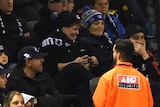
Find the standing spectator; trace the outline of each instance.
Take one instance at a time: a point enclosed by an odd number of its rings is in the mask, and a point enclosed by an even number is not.
[[[97,10],[98,11],[102,13],[105,19],[105,31],[111,39],[113,43],[114,43],[117,38],[119,38],[123,39],[125,36],[125,29],[121,22],[119,20],[118,15],[114,12],[109,11],[109,0],[90,0],[90,4],[92,8]]]
[[[4,100],[5,96],[4,91],[6,89],[7,79],[7,74],[10,73],[10,70],[5,68],[3,64],[0,64],[0,107],[3,107]]]
[[[79,29],[81,24],[80,17],[72,12],[66,11],[64,11],[59,14],[57,18],[57,21],[59,25],[59,29],[52,33],[47,36],[42,42],[42,51],[47,52],[48,56],[45,58],[44,69],[50,74],[54,81],[56,86],[60,92],[60,93],[69,94],[75,94],[79,96],[81,100],[82,106],[83,107],[90,107],[92,106],[90,89],[89,84],[89,80],[91,79],[90,72],[87,71],[88,65],[88,55],[86,55],[80,56],[80,52],[78,47],[78,43],[76,39],[78,34],[79,34]]]
[[[26,46],[19,51],[18,56],[19,63],[15,68],[11,74],[8,80],[6,89],[6,93],[13,90],[17,90],[17,91],[31,95],[35,97],[34,99],[34,103],[36,107],[45,107],[43,106],[52,107],[69,107],[67,106],[68,102],[66,101],[74,102],[76,99],[76,97],[68,96],[59,94],[59,93],[54,85],[53,81],[49,75],[45,72],[43,72],[43,66],[44,58],[47,54],[48,53],[43,53],[39,51],[36,47],[30,46]],[[62,104],[63,102],[63,106]],[[74,99],[71,99],[72,98]]]
[[[40,40],[40,44],[41,42],[45,36],[49,34],[54,30],[57,28],[57,24],[56,24],[55,20],[59,13],[60,13],[65,10],[66,10],[66,8],[68,1],[66,0],[49,0],[48,3],[47,7],[42,8],[40,12],[41,17],[39,21],[35,24],[34,28],[33,28],[35,32],[39,35]]]
[[[158,107],[160,106],[159,99],[158,101],[160,94],[160,90],[159,92],[160,86],[160,82],[159,84],[160,78],[160,70],[158,64],[156,60],[156,58],[153,54],[147,47],[145,37],[145,32],[143,28],[136,24],[129,26],[126,30],[126,38],[130,40],[134,45],[134,52],[135,52],[131,60],[132,64],[133,62],[133,67],[137,69],[148,78],[149,78],[150,82],[151,90],[152,88],[152,93],[154,100],[154,107]]]
[[[107,71],[111,69],[113,64],[112,55],[113,55],[112,50],[112,44],[111,40],[104,32],[105,25],[104,24],[104,19],[102,13],[99,12],[93,9],[89,9],[91,10],[88,10],[82,14],[82,21],[84,25],[85,29],[87,29],[87,32],[82,35],[79,36],[80,40],[79,38],[80,45],[83,50],[84,51],[80,53],[84,53],[90,56],[90,70],[93,74],[95,77],[99,77],[105,73]]]
[[[0,0],[0,45],[3,45],[8,55],[9,59],[9,64],[13,64],[17,63],[17,59],[16,57],[18,52],[22,47],[30,44],[31,45],[36,45],[38,39],[35,33],[30,30],[26,25],[26,23],[16,16],[14,15],[13,10],[13,0]]]
[[[25,107],[24,103],[24,99],[21,93],[17,91],[13,91],[9,92],[6,96],[4,103],[4,107]]]
[[[144,75],[143,75],[138,71],[134,68],[132,67],[132,63],[130,63],[130,61],[134,52],[134,48],[133,43],[126,39],[125,40],[119,39],[115,43],[114,47],[113,48],[113,57],[116,64],[114,68],[109,71],[102,76],[99,81],[97,87],[93,96],[93,99],[95,107],[123,107],[153,107],[153,101],[151,92],[148,80],[146,79]]]

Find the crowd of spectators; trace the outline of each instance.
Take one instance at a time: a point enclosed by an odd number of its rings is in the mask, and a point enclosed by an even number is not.
[[[143,9],[136,0],[61,0],[0,0],[0,102],[0,107],[9,107],[6,103],[3,105],[5,97],[9,92],[16,93],[24,93],[34,96],[33,100],[29,100],[28,103],[23,103],[24,99],[18,99],[18,103],[26,107],[30,107],[34,105],[36,107],[43,107],[47,105],[47,107],[93,107],[94,105],[92,98],[91,86],[92,79],[101,77],[105,73],[114,67],[113,52],[113,47],[117,39],[128,39],[133,43],[134,49],[134,53],[130,62],[132,63],[134,68],[138,69],[145,77],[149,79],[151,89],[154,103],[154,107],[159,107],[160,105],[158,100],[160,95],[159,91],[160,83],[160,72],[157,60],[149,48],[146,39],[155,38],[155,29],[153,29],[152,25],[147,18]],[[99,79],[98,80],[93,84],[97,84]],[[21,94],[17,96],[22,96]]]

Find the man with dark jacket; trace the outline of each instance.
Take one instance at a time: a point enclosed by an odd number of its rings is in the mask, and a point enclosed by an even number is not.
[[[64,104],[63,107],[67,107],[66,106],[67,100],[71,98],[75,98],[73,95],[73,97],[62,95],[61,96],[55,87],[53,82],[49,75],[47,73],[43,72],[43,67],[44,57],[48,54],[46,53],[39,52],[39,50],[35,47],[31,46],[27,46],[25,47],[19,51],[18,56],[19,63],[15,68],[11,74],[9,79],[8,80],[6,91],[7,92],[14,90],[15,90],[32,95],[36,98],[34,98],[34,103],[36,107],[45,107],[43,106],[50,107],[62,107],[62,103]],[[65,100],[66,102],[62,102]]]
[[[154,107],[159,107],[160,105],[159,100],[160,92],[159,94],[160,85],[159,80],[160,82],[160,70],[157,62],[155,57],[150,50],[147,49],[146,41],[145,38],[146,34],[144,30],[141,26],[135,24],[130,26],[126,29],[126,38],[130,40],[134,45],[134,52],[135,52],[131,60],[132,64],[133,62],[133,67],[137,69],[138,70],[149,79],[152,91],[152,93],[154,101]]]
[[[36,45],[37,41],[38,41],[38,37],[37,36],[34,32],[29,29],[25,22],[21,20],[21,19],[14,15],[13,10],[13,0],[0,0],[0,45],[3,45],[6,50],[7,53],[9,58],[9,63],[17,63],[17,59],[16,57],[18,52],[23,46],[30,45]]]

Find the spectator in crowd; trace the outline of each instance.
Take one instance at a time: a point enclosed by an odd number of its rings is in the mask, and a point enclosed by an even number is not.
[[[12,72],[8,80],[6,89],[6,93],[13,90],[17,90],[17,91],[31,95],[35,97],[34,100],[34,105],[37,107],[45,107],[43,106],[51,107],[55,106],[56,107],[68,107],[68,102],[69,100],[73,102],[75,101],[77,97],[75,96],[69,95],[71,96],[63,95],[59,94],[59,93],[54,85],[53,81],[49,75],[45,72],[43,72],[43,66],[44,58],[47,54],[48,53],[43,53],[39,51],[36,47],[30,46],[26,46],[19,51],[18,56],[19,63]],[[71,99],[72,98],[74,99]]]
[[[17,57],[16,59],[17,54],[21,47],[25,46],[26,45],[33,44],[31,45],[36,45],[36,44],[38,40],[37,35],[29,29],[26,25],[26,23],[16,16],[14,15],[13,10],[13,0],[0,0],[0,33],[0,45],[3,45],[9,58],[9,65],[17,63]]]
[[[110,38],[108,37],[107,36],[105,32],[104,34],[104,19],[102,13],[99,12],[93,9],[90,9],[83,13],[81,18],[84,25],[85,29],[87,29],[87,32],[82,35],[79,36],[80,47],[83,49],[83,52],[80,53],[84,54],[82,53],[89,55],[90,65],[90,70],[93,74],[95,77],[99,77],[107,71],[111,69],[113,64],[112,55],[113,55],[112,50],[112,43]]]
[[[40,9],[42,9],[44,5],[38,0],[14,0],[14,11],[15,15],[23,19],[27,22],[37,20],[39,20],[40,16],[39,13]]]
[[[15,15],[25,20],[28,26],[32,28],[31,29],[33,28],[36,23],[40,18],[40,14],[39,13],[40,11],[44,6],[43,2],[42,4],[40,0],[14,0],[14,11]]]
[[[134,68],[133,69],[132,64],[130,61],[134,52],[134,48],[133,43],[126,39],[123,40],[118,38],[113,47],[113,58],[115,62],[115,67],[106,73],[101,77],[99,81],[96,89],[93,96],[93,99],[95,107],[118,107],[116,106],[123,107],[129,107],[127,106],[134,107],[153,107],[153,100],[151,91],[148,80],[146,79],[144,75],[143,75],[138,71]]]
[[[10,92],[6,95],[4,103],[4,107],[25,107],[24,103],[24,99],[20,92],[16,91],[12,91]]]
[[[147,49],[147,47],[145,37],[145,30],[140,26],[136,24],[129,26],[126,30],[126,39],[129,39],[134,45],[134,50],[135,52],[131,60],[131,63],[132,61],[134,67],[140,71],[140,72],[146,76],[149,76],[149,80],[150,79],[154,81],[159,81],[160,79],[160,71],[154,55],[153,56],[152,52]]]
[[[114,43],[117,38],[122,38],[122,40],[125,36],[125,29],[121,22],[119,21],[118,14],[115,13],[117,12],[113,12],[109,11],[109,0],[90,0],[90,6],[94,9],[102,13],[105,19],[105,31],[111,39],[113,43]]]
[[[3,45],[0,45],[0,63],[4,65],[7,65],[8,63],[8,56],[5,50]]]
[[[90,89],[89,84],[89,80],[91,79],[90,72],[87,71],[88,65],[89,65],[88,60],[88,55],[86,55],[80,56],[80,50],[78,46],[78,43],[76,39],[78,34],[79,34],[79,29],[81,25],[80,17],[74,13],[72,12],[66,11],[62,11],[58,16],[56,20],[57,20],[59,28],[54,32],[50,34],[46,37],[44,39],[42,42],[42,46],[41,47],[42,51],[47,52],[48,56],[45,58],[44,69],[50,74],[54,81],[56,86],[60,92],[60,93],[67,94],[75,94],[79,96],[81,100],[82,104],[82,107],[91,107],[92,105]]]
[[[6,89],[7,79],[7,74],[10,73],[10,70],[5,68],[3,64],[0,64],[0,107],[3,107],[4,100],[5,96],[4,91]],[[0,59],[1,59],[1,58],[0,57]]]
[[[125,27],[127,27],[132,24],[138,24],[146,30],[146,34],[148,38],[153,38],[155,36],[155,32],[152,26],[147,17],[147,15],[145,15],[145,11],[143,11],[148,9],[144,8],[146,9],[143,8],[142,10],[142,4],[145,8],[147,5],[146,0],[140,0],[142,1],[136,0],[110,0],[110,9],[112,10],[116,10],[119,15],[119,18]],[[143,2],[142,3],[140,7],[139,2]]]
[[[149,79],[151,88],[152,89],[152,93],[154,101],[154,107],[159,107],[160,105],[159,100],[158,100],[160,95],[159,91],[160,87],[159,88],[160,84],[159,82],[160,80],[160,70],[156,58],[153,54],[147,47],[145,38],[146,36],[145,30],[140,26],[136,24],[129,26],[126,30],[126,38],[130,40],[134,45],[134,50],[135,52],[131,60],[132,64],[133,62],[133,67],[137,69]]]
[[[4,45],[0,45],[0,107],[3,107],[4,100],[5,96],[4,91],[6,88],[7,80],[7,76],[9,72],[10,74],[10,70],[8,69],[7,68],[8,61],[8,57],[3,46]]]
[[[41,44],[42,39],[47,35],[51,33],[51,32],[57,28],[57,26],[55,20],[59,13],[60,13],[65,10],[66,10],[67,5],[68,1],[66,0],[49,0],[48,3],[47,7],[42,8],[40,13],[41,17],[37,23],[35,24],[34,28],[33,28],[35,32],[39,35],[40,41]]]
[[[67,6],[66,9],[67,11],[71,11],[72,12],[74,8],[74,0],[68,0]]]

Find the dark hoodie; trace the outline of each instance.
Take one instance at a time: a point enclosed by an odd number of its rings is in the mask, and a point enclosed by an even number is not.
[[[61,107],[62,101],[59,93],[55,87],[52,80],[47,73],[43,72],[39,73],[38,72],[34,79],[32,79],[26,76],[23,70],[20,66],[16,66],[14,70],[11,74],[9,79],[8,80],[6,91],[7,92],[14,90],[15,90],[29,94],[35,96],[38,100],[38,105],[37,103],[36,107],[53,107]],[[52,97],[46,97],[46,95],[50,95]]]

